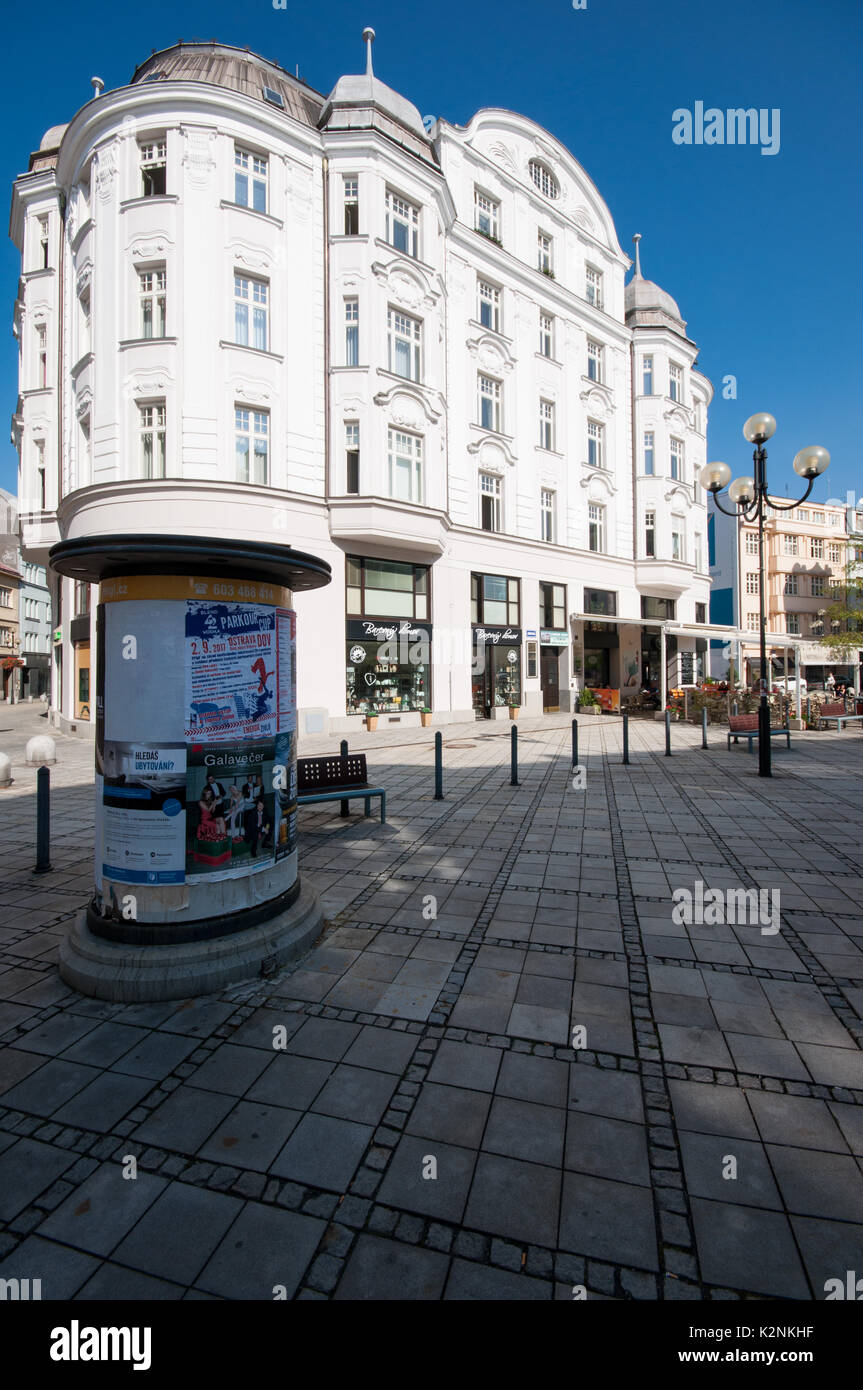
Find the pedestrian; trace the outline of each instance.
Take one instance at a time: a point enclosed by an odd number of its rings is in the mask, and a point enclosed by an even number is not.
[[[835,691],[836,682],[832,671],[829,671],[825,683],[825,687],[828,695],[832,696]]]

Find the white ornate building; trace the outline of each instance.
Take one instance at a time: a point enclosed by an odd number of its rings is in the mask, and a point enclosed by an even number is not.
[[[465,128],[439,120],[427,130],[416,108],[372,75],[370,39],[366,74],[342,77],[326,100],[280,68],[243,50],[212,44],[181,44],[147,58],[123,89],[96,93],[65,126],[51,128],[13,189],[11,233],[23,259],[15,322],[20,344],[20,394],[15,416],[25,557],[39,564],[60,537],[148,532],[283,540],[330,562],[333,584],[298,598],[300,731],[347,732],[370,709],[386,721],[413,724],[427,704],[438,723],[478,715],[570,707],[573,684],[619,689],[624,699],[650,678],[677,684],[698,673],[709,633],[705,498],[697,487],[712,388],[695,366],[696,351],[672,297],[630,269],[601,194],[569,151],[529,119],[504,110],[481,110]],[[54,718],[83,732],[91,726],[90,665],[94,619],[88,586],[54,578]],[[403,629],[401,647],[379,645]]]

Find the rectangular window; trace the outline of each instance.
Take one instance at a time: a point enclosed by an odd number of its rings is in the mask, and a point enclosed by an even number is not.
[[[345,331],[345,365],[351,367],[359,366],[359,301],[357,297],[350,297],[344,299]]]
[[[811,580],[811,593],[813,597],[822,597],[826,594],[825,580],[823,576],[812,575]]]
[[[492,475],[480,473],[480,523],[483,530],[494,532],[502,531],[502,486],[501,479]]]
[[[552,315],[540,312],[539,321],[540,332],[539,337],[539,353],[545,357],[552,358],[554,353],[554,319]]]
[[[553,402],[541,399],[539,405],[539,444],[541,449],[553,451],[555,442],[555,408]]]
[[[828,544],[828,559],[830,563],[835,564],[841,563],[842,554],[841,547],[837,544]]]
[[[704,624],[707,620],[707,608],[705,603],[701,602],[696,602],[695,607],[695,620],[697,624]]]
[[[786,614],[786,632],[789,634],[799,634],[800,630],[800,620],[798,614]]]
[[[538,229],[537,242],[538,270],[549,276],[553,276],[553,240],[551,236]]]
[[[654,475],[655,471],[655,444],[653,431],[645,431],[643,439],[644,467],[644,471],[646,475]]]
[[[760,623],[760,616],[756,613],[747,613],[747,630],[752,631],[758,631]]]
[[[475,188],[474,193],[475,229],[487,237],[496,241],[500,241],[500,203]]]
[[[756,532],[745,532],[745,553],[748,555],[758,555],[758,537]]]
[[[649,511],[645,513],[645,553],[648,558],[655,558],[656,552],[656,524],[655,511]]]
[[[418,504],[422,502],[422,438],[407,432],[389,429],[388,437],[389,495],[394,498]]]
[[[590,380],[600,383],[602,382],[602,364],[603,350],[601,345],[589,339],[587,347],[587,375]]]
[[[386,193],[386,241],[397,250],[414,258],[419,258],[419,208],[388,189]]]
[[[610,617],[617,617],[617,593],[613,591],[608,591],[589,588],[584,589],[584,609],[586,613]]]
[[[784,594],[796,596],[799,592],[799,583],[797,574],[786,574],[784,585]]]
[[[786,534],[783,537],[783,554],[790,556],[796,556],[798,553],[798,536]]]
[[[344,217],[344,235],[349,236],[355,236],[359,234],[359,218],[358,179],[357,175],[344,175],[342,182]]]
[[[553,543],[555,539],[555,492],[542,488],[540,498],[541,539],[545,542]]]
[[[422,322],[391,308],[388,311],[388,352],[389,370],[395,374],[413,381],[421,381]]]
[[[235,146],[235,192],[234,201],[238,204],[263,213],[267,213],[268,162],[267,158]]]
[[[519,580],[497,575],[471,574],[471,622],[478,624],[518,627],[520,620]]]
[[[596,421],[589,420],[587,425],[588,439],[588,464],[593,467],[604,468],[604,426]]]
[[[676,601],[672,599],[662,598],[651,596],[641,596],[641,618],[662,621],[674,621],[676,614]]]
[[[142,196],[148,197],[164,195],[166,191],[166,142],[164,138],[143,142],[139,145],[142,186]]]
[[[346,493],[351,494],[358,494],[360,490],[359,485],[360,443],[360,429],[359,422],[349,420],[345,425],[346,477]]]
[[[549,582],[540,582],[540,621],[542,627],[559,631],[565,629],[567,625],[566,614],[566,586]]]
[[[603,278],[602,273],[593,267],[588,265],[585,270],[585,297],[588,303],[599,309],[603,308]]]
[[[12,590],[4,587],[0,589],[0,606],[8,607],[12,606]],[[28,612],[25,616],[29,616]]]
[[[266,351],[268,347],[268,282],[253,278],[234,272],[235,342],[239,345],[252,347],[258,350]]]
[[[747,594],[756,595],[759,593],[759,576],[758,572],[748,572],[746,575],[746,586],[745,590]]]
[[[482,326],[495,332],[500,332],[500,289],[489,282],[480,279],[477,283],[478,302],[477,307],[477,317]]]
[[[139,272],[140,326],[141,337],[146,339],[161,338],[166,335],[166,272],[163,267]]]
[[[683,454],[684,446],[682,441],[672,438],[670,441],[670,476],[672,480],[683,481]]]
[[[645,395],[653,395],[653,355],[645,355],[642,359],[642,393]]]
[[[37,327],[38,382],[39,389],[47,389],[48,383],[47,326],[40,323]]]
[[[45,454],[45,446],[44,441],[36,441],[36,452],[37,474],[39,501],[40,510],[44,511],[46,508],[46,477]]]
[[[824,542],[823,538],[812,538],[810,541],[810,556],[814,559],[824,559]]]
[[[677,561],[683,561],[685,557],[684,523],[682,518],[678,516],[673,516],[672,521],[671,540],[672,560]]]
[[[243,407],[235,407],[235,446],[236,478],[238,482],[266,485],[268,481],[269,435],[269,412],[253,410]]]
[[[702,572],[702,538],[700,534],[696,533],[694,537],[693,546],[693,560],[694,566],[697,572]]]
[[[351,614],[391,618],[428,619],[428,567],[403,562],[371,559],[348,556],[346,567],[347,593],[346,611]]]
[[[149,479],[157,479],[166,477],[166,407],[163,401],[139,405],[139,414],[140,460],[142,477]]]
[[[669,395],[672,400],[676,402],[682,402],[682,397],[683,375],[680,367],[672,363],[669,367]]]
[[[600,553],[605,551],[605,507],[595,504],[589,504],[588,511],[588,534],[590,551]]]
[[[40,258],[39,263],[42,269],[49,269],[49,217],[45,215],[38,217],[40,244]]]
[[[479,425],[485,429],[500,432],[501,428],[501,383],[480,373],[478,379],[479,413]]]

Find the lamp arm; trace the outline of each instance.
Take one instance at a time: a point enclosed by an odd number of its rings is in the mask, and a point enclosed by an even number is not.
[[[815,482],[815,476],[809,479],[807,489],[803,496],[799,499],[786,504],[778,504],[771,501],[770,506],[780,511],[792,510],[807,500],[811,492]]]
[[[739,515],[739,510],[736,506],[733,511],[724,507],[719,500],[719,496],[717,491],[713,491],[711,494],[714,502],[716,506],[723,514],[735,517]]]

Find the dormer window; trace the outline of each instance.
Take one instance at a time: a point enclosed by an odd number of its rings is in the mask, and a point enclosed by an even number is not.
[[[550,199],[558,199],[560,190],[558,182],[549,168],[539,160],[531,160],[529,166],[530,175],[535,185],[544,196]]]

